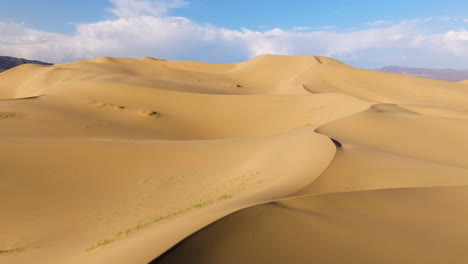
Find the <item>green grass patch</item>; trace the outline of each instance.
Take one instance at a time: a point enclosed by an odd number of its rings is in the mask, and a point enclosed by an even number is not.
[[[213,203],[213,201],[211,200],[207,200],[202,202],[201,203],[195,204],[191,207],[195,209],[199,208],[202,208]]]
[[[0,249],[0,255],[4,255],[9,254],[18,253],[24,250],[23,248],[15,248],[11,249]]]
[[[136,232],[153,224],[170,218],[184,213],[193,209],[197,209],[205,207],[213,203],[213,200],[206,200],[199,203],[193,205],[189,207],[177,211],[171,212],[166,215],[151,219],[147,221],[138,224],[124,231],[117,232],[112,238],[105,239],[98,242],[91,247],[86,249],[86,252],[89,252],[101,247],[109,244],[119,239],[127,237],[131,234]],[[233,195],[227,194],[219,196],[218,200],[224,200],[231,199]],[[0,253],[1,255],[1,250]]]
[[[219,195],[218,200],[227,200],[232,198],[232,195],[230,194],[225,194],[220,196]]]

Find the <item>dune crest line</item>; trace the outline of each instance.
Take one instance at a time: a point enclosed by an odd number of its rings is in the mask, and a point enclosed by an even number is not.
[[[0,199],[6,202],[0,215],[0,263],[88,263],[264,263],[338,263],[342,260],[331,242],[342,236],[339,245],[349,257],[346,263],[365,263],[365,248],[374,264],[406,258],[413,263],[427,263],[450,255],[453,264],[468,259],[460,245],[467,237],[467,225],[461,223],[468,180],[468,85],[463,82],[446,82],[355,68],[330,58],[310,55],[298,56],[261,55],[245,62],[222,64],[181,61],[168,61],[145,57],[138,59],[105,57],[57,65],[21,65],[0,74]],[[443,246],[438,242],[453,237],[444,249],[424,255],[417,251],[405,251],[406,241],[421,243],[419,249]],[[385,255],[385,247],[400,253],[397,257]],[[434,210],[422,208],[426,200]],[[439,212],[442,216],[440,222],[425,219],[435,219]],[[427,239],[417,238],[424,233]]]

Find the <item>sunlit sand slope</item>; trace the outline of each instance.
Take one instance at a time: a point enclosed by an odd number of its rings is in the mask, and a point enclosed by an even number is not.
[[[464,221],[468,180],[468,85],[357,69],[327,57],[263,55],[246,62],[228,64],[170,61],[149,58],[131,59],[106,57],[53,66],[23,65],[0,74],[0,199],[4,201],[0,216],[0,263],[147,263],[154,260],[158,263],[369,263],[442,263],[466,263],[468,253],[462,250],[468,237]]]
[[[366,264],[377,263],[423,263],[428,264],[449,263],[462,264],[468,261],[466,250],[466,239],[468,235],[468,227],[466,223],[468,191],[468,187],[434,187],[384,190],[331,194],[277,201],[243,210],[221,220],[190,237],[155,262],[159,264],[174,263],[227,263],[321,263],[325,264],[346,263]]]

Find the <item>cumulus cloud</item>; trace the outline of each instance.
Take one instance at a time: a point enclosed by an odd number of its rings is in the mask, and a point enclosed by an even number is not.
[[[397,22],[385,21],[376,21],[361,29],[345,30],[329,27],[321,28],[298,27],[291,29],[276,28],[268,30],[256,30],[244,28],[235,30],[209,25],[203,25],[186,18],[170,16],[170,9],[184,7],[189,4],[181,0],[152,1],[148,0],[109,0],[113,6],[109,11],[117,17],[109,20],[77,25],[74,35],[65,35],[35,30],[22,24],[0,23],[0,54],[61,63],[102,56],[116,56],[131,57],[152,56],[166,59],[185,60],[197,60],[217,62],[240,61],[266,53],[291,55],[296,54],[311,54],[329,56],[349,61],[360,61],[359,53],[378,50],[398,50],[410,53],[414,51],[461,56],[468,60],[468,31],[461,29],[451,29],[440,32],[432,32],[431,27],[426,25],[432,18],[406,20]]]
[[[440,41],[439,45],[441,46],[445,46],[449,51],[459,56],[466,56],[466,52],[468,51],[467,46],[468,48],[468,31],[462,30],[457,31],[455,30],[450,30],[450,31],[444,34],[442,40],[436,39],[436,41]]]

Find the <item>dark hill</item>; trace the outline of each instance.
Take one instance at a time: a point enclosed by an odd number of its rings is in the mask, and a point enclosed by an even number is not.
[[[21,58],[18,58],[6,56],[0,56],[0,72],[10,69],[19,65],[28,63],[46,65],[52,65],[54,64],[39,61],[33,60],[29,60]]]
[[[416,68],[406,67],[390,66],[381,68],[376,70],[387,72],[406,75],[442,80],[451,81],[460,81],[468,79],[468,70],[448,69],[438,69]]]

